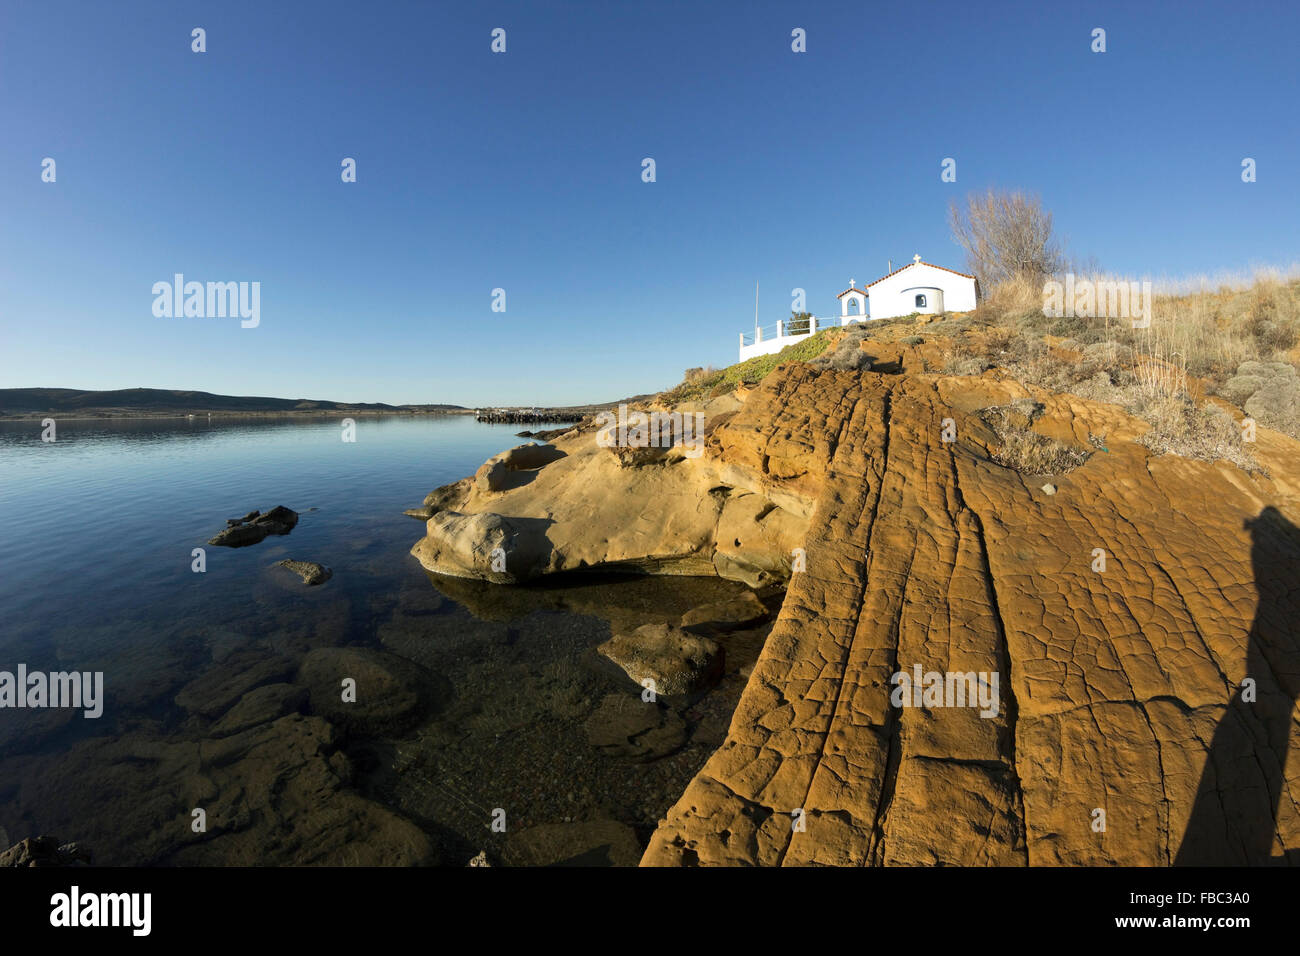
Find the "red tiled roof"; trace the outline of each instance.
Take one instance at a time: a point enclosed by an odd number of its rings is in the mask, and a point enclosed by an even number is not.
[[[868,284],[867,288],[895,275],[908,268],[918,265],[924,265],[945,271],[967,278],[976,278],[972,275],[964,274],[951,269],[926,262],[914,262],[905,265],[882,277]]]
[[[851,292],[857,292],[865,295],[866,294],[865,290],[854,288],[856,287],[852,287],[839,294],[836,298],[841,298]]]

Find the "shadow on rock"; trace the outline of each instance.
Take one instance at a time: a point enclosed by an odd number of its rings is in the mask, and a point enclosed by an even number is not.
[[[1175,860],[1175,865],[1256,865],[1281,862],[1300,863],[1300,853],[1276,858],[1278,808],[1288,786],[1285,772],[1288,746],[1292,734],[1294,705],[1300,694],[1300,630],[1296,623],[1298,578],[1300,574],[1300,530],[1271,506],[1246,523],[1252,538],[1252,561],[1259,603],[1248,641],[1246,679],[1236,691],[1213,737],[1186,831]]]

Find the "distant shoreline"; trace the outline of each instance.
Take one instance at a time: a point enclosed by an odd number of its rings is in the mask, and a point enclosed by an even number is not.
[[[0,413],[0,422],[39,421],[45,418],[53,418],[61,422],[80,421],[131,420],[182,420],[255,419],[411,416],[476,415],[476,409],[400,409],[380,410],[344,409],[241,411],[222,410],[209,412],[205,410],[192,413],[168,411],[151,412],[139,410],[125,410],[118,412],[107,410],[79,409],[70,414],[54,410],[35,412]]]
[[[141,420],[275,419],[442,415],[470,415],[489,423],[511,424],[577,421],[619,403],[609,402],[561,406],[484,404],[471,407],[440,403],[391,405],[384,403],[346,403],[309,399],[290,399],[261,396],[227,396],[200,391],[139,388],[104,391],[57,388],[0,388],[0,421],[40,421],[47,418],[65,421]],[[651,396],[639,396],[622,400],[628,402]]]
[[[0,422],[38,422],[51,417],[58,422],[155,420],[204,421],[266,419],[293,419],[359,417],[473,416],[481,423],[494,425],[523,424],[574,424],[611,405],[603,405],[550,408],[534,413],[529,406],[508,408],[504,406],[485,406],[481,409],[469,408],[441,409],[359,409],[239,410],[206,410],[189,413],[170,410],[161,411],[76,409],[70,413],[55,410],[0,413]]]

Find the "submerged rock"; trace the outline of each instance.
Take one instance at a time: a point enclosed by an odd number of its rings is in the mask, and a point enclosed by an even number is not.
[[[631,827],[613,820],[596,820],[583,822],[546,824],[521,830],[511,837],[509,844],[521,864],[542,866],[636,866],[641,854],[640,843]]]
[[[307,701],[308,694],[305,688],[287,683],[272,683],[255,689],[243,695],[238,702],[217,721],[210,732],[215,737],[223,737],[238,733],[264,723],[269,723],[283,716],[300,711]]]
[[[225,737],[188,737],[152,729],[78,741],[62,753],[8,758],[4,769],[24,782],[10,808],[17,820],[39,817],[66,831],[78,826],[99,865],[209,866],[294,865],[409,866],[441,862],[433,834],[351,788],[355,772],[331,725],[319,717],[290,714]],[[207,831],[197,834],[192,828],[194,807],[206,810]]]
[[[942,375],[913,360],[923,349],[939,359],[939,336],[912,350],[872,341],[870,370],[784,362],[745,396],[704,403],[709,425],[703,455],[623,468],[587,425],[555,440],[567,454],[516,489],[487,493],[468,480],[435,491],[437,506],[456,512],[456,522],[431,520],[414,552],[429,570],[493,579],[448,544],[474,515],[493,513],[543,528],[550,552],[534,574],[601,568],[788,581],[787,595],[726,731],[727,736],[652,835],[643,863],[683,865],[1083,865],[1256,864],[1300,859],[1300,775],[1294,707],[1300,696],[1297,574],[1300,567],[1300,442],[1264,427],[1251,449],[1258,472],[1206,455],[1155,454],[1141,442],[1152,426],[1111,404],[999,377]],[[1031,429],[1075,446],[1104,435],[1107,450],[1053,481],[1054,495],[995,460],[999,437],[981,413],[1016,403],[1043,407]],[[971,687],[997,688],[994,704],[896,702],[897,674],[970,675]],[[656,637],[619,636],[604,649],[633,677],[667,678],[653,645],[670,645],[668,630]],[[1093,829],[1098,807],[1108,809],[1106,834]],[[940,440],[944,419],[955,422],[955,440]],[[791,827],[793,810],[804,810],[804,827]]]
[[[682,617],[680,625],[684,628],[705,628],[717,631],[726,631],[737,630],[752,626],[764,620],[769,615],[766,606],[751,592],[747,592],[735,598],[703,605],[693,609]]]
[[[286,535],[295,527],[298,520],[298,514],[283,506],[277,506],[266,513],[252,512],[242,518],[236,519],[227,519],[227,527],[207,542],[210,546],[242,547],[258,543],[269,535]]]
[[[92,862],[92,854],[90,850],[77,843],[60,844],[58,838],[51,836],[39,836],[26,839],[0,853],[0,868],[45,867],[62,867],[88,865]]]
[[[298,561],[286,559],[275,563],[277,567],[283,567],[292,572],[298,574],[307,586],[317,586],[329,580],[332,576],[331,569],[315,562]]]
[[[299,669],[298,682],[308,690],[311,711],[349,732],[367,736],[385,733],[399,733],[412,725],[446,695],[445,687],[419,665],[390,653],[366,648],[317,648],[306,655]],[[346,679],[354,682],[355,693],[343,685]]]
[[[226,712],[249,691],[266,684],[282,681],[293,673],[293,661],[279,655],[269,655],[254,648],[232,652],[219,664],[184,686],[175,696],[176,705],[187,711],[211,718]]]
[[[667,624],[643,625],[629,634],[618,634],[596,649],[618,665],[640,686],[647,680],[654,680],[654,691],[659,695],[676,696],[695,693],[708,688],[721,678],[724,668],[724,650],[716,641]]]
[[[646,702],[636,693],[607,695],[584,724],[589,743],[607,757],[647,761],[670,755],[680,749],[687,739],[688,729],[684,720],[659,702]]]

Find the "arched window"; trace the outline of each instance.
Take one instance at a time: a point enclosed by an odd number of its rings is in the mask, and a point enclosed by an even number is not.
[[[926,296],[923,294],[917,294],[915,297],[915,306],[918,308],[926,308]]]
[[[859,299],[855,296],[850,296],[847,300],[848,312],[851,314],[857,314],[859,309]]]

